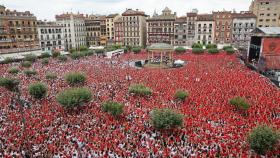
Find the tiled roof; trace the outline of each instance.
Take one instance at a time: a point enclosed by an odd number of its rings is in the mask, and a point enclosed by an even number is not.
[[[197,21],[214,21],[214,19],[213,14],[199,14],[197,17]]]

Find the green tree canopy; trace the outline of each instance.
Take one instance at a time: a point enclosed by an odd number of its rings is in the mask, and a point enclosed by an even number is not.
[[[210,48],[209,50],[208,48],[208,53],[212,54],[216,54],[220,52],[219,51],[217,48]]]
[[[245,98],[239,97],[234,97],[236,98],[232,98],[230,101],[230,104],[235,106],[237,109],[242,110],[248,110],[250,108],[250,104],[247,102]]]
[[[28,89],[29,93],[32,97],[36,99],[40,99],[44,98],[47,94],[47,87],[44,83],[38,82],[30,85],[29,85]]]
[[[174,96],[175,99],[178,100],[184,101],[189,95],[186,91],[182,90],[177,90]]]
[[[49,80],[55,80],[57,77],[58,76],[54,73],[47,73],[46,75],[46,79]]]
[[[192,52],[195,54],[200,54],[204,53],[204,50],[201,48],[192,48]]]
[[[52,57],[55,58],[61,55],[62,54],[58,51],[52,51]]]
[[[86,80],[86,76],[83,74],[79,72],[71,72],[65,75],[65,80],[66,80],[68,84],[72,85],[72,86],[80,84],[84,84]]]
[[[265,155],[268,151],[272,151],[276,146],[279,140],[279,131],[276,131],[269,127],[265,125],[261,125],[252,130],[250,134],[249,133],[248,141],[250,145],[250,148],[254,150],[257,154],[261,155]]]
[[[35,75],[38,73],[34,70],[24,70],[24,74],[30,77],[30,76]]]
[[[17,74],[21,71],[16,67],[11,67],[13,68],[9,68],[8,71],[9,73],[13,74]]]
[[[135,53],[140,53],[141,52],[141,48],[139,47],[136,47],[132,48],[132,51]]]
[[[19,81],[19,80],[12,78],[6,78],[0,77],[0,87],[3,87],[10,91],[14,91],[12,92],[19,90],[17,89],[20,82]]]
[[[183,47],[177,47],[175,50],[176,53],[182,53],[186,52],[186,49]]]
[[[103,102],[102,105],[102,111],[109,113],[114,116],[115,116],[115,117],[120,115],[124,112],[123,111],[124,104],[119,103],[110,101],[105,101],[107,102]]]
[[[23,61],[21,64],[23,67],[28,68],[32,66],[32,63],[29,61]]]
[[[145,85],[139,84],[134,84],[130,86],[129,89],[129,93],[132,93],[136,95],[143,96],[148,96],[152,94],[152,90],[150,88],[143,86]]]
[[[89,89],[85,88],[69,88],[71,89],[67,89],[59,93],[56,98],[57,102],[61,104],[64,107],[69,109],[81,106],[86,103],[90,101],[91,101],[92,97],[91,91]]]
[[[194,43],[192,46],[192,48],[199,48],[203,49],[203,45],[198,43]]]
[[[37,60],[37,56],[33,54],[27,54],[26,56],[25,54],[24,61],[35,62]]]
[[[151,114],[151,122],[154,128],[159,129],[171,129],[179,127],[183,125],[183,115],[176,112],[170,109],[154,109]]]

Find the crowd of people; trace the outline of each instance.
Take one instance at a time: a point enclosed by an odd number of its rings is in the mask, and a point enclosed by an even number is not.
[[[80,158],[106,157],[110,158],[133,157],[179,157],[196,157],[200,158],[223,157],[258,157],[249,147],[247,140],[248,133],[259,124],[267,124],[277,129],[280,127],[280,90],[266,78],[242,65],[235,56],[222,53],[215,55],[203,55],[187,54],[175,55],[175,59],[180,59],[186,61],[186,66],[175,69],[165,69],[151,68],[137,69],[128,65],[127,61],[143,59],[148,58],[146,53],[126,54],[114,59],[97,58],[93,56],[75,60],[70,59],[66,62],[60,62],[56,59],[50,59],[49,65],[43,65],[38,61],[31,66],[37,71],[37,75],[29,77],[21,73],[15,76],[20,80],[20,86],[22,94],[22,99],[31,104],[21,111],[19,105],[13,101],[14,94],[0,87],[0,157],[45,157],[62,158],[67,157]],[[64,79],[64,73],[75,71],[86,73],[87,78],[85,87],[91,88],[94,100],[78,109],[70,111],[65,109],[56,102],[56,94],[61,91],[70,87]],[[184,125],[178,129],[158,131],[153,128],[150,123],[150,112],[156,108],[170,108],[184,114]],[[117,119],[101,110],[101,103],[110,99],[125,104],[124,113]],[[48,84],[48,95],[43,100],[35,100],[28,93],[28,85],[40,81]],[[228,101],[235,96],[245,97],[251,105],[247,116],[241,115]],[[153,90],[151,97],[141,97],[133,96],[128,93],[128,87],[134,83],[141,83]],[[178,103],[174,101],[174,94],[178,88],[188,91],[190,95],[185,102]],[[0,74],[5,77],[13,76],[6,71],[11,67],[19,67],[22,72],[25,68],[21,67],[19,63],[1,65]],[[53,81],[47,80],[45,75],[49,72],[57,74],[58,78]],[[267,153],[267,157],[276,157],[280,155],[280,149]],[[22,117],[26,119],[23,127]]]

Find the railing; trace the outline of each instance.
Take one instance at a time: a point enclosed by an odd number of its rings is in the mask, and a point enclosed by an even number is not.
[[[0,39],[0,43],[12,42],[14,40],[10,39]]]
[[[18,48],[4,49],[0,49],[0,54],[14,53],[23,52],[32,51],[41,50],[41,48],[36,46],[37,47],[29,48]]]

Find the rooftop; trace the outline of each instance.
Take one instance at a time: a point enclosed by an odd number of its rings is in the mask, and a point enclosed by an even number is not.
[[[259,27],[257,28],[251,32],[257,34],[262,34],[266,36],[279,36],[280,38],[280,27]]]
[[[123,14],[122,12],[122,16],[148,16],[144,13],[146,12],[140,11],[138,9],[134,10],[130,9],[127,9]]]
[[[148,47],[148,50],[174,50],[173,46],[169,44],[163,43],[154,43],[156,44],[152,44],[152,45]]]

